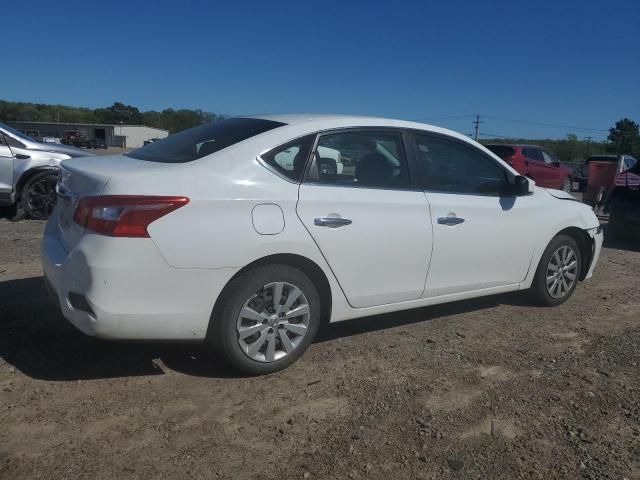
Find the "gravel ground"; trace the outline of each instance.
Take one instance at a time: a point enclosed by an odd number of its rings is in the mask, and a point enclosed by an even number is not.
[[[352,321],[326,328],[301,361],[284,372],[259,378],[241,378],[198,345],[111,343],[85,337],[69,326],[45,296],[38,253],[43,223],[0,221],[0,479],[39,478],[201,478],[206,479],[337,478],[541,478],[640,479],[640,252],[629,245],[606,245],[593,280],[580,285],[571,301],[554,309],[528,307],[519,295],[504,295]]]

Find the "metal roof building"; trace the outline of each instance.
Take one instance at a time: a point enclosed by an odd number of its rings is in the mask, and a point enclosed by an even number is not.
[[[142,146],[146,140],[164,138],[168,136],[169,131],[142,125],[85,124],[75,123],[37,122],[7,121],[6,124],[41,141],[45,137],[62,138],[67,131],[77,131],[89,138],[98,138],[103,140],[107,146],[125,148],[137,148]]]

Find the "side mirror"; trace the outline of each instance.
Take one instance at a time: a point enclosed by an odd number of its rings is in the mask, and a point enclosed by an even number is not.
[[[515,196],[524,196],[529,194],[533,192],[533,188],[534,184],[533,180],[521,175],[516,175],[513,180],[513,183],[509,183],[508,194]]]

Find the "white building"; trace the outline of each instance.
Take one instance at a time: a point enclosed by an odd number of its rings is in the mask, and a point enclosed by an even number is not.
[[[145,141],[164,138],[170,135],[168,131],[152,127],[140,125],[89,124],[74,123],[36,122],[14,121],[6,121],[8,125],[29,135],[39,140],[45,137],[62,138],[69,132],[78,132],[89,139],[96,138],[103,140],[108,147],[137,148],[143,146]]]
[[[144,142],[153,139],[161,139],[167,137],[170,133],[167,131],[153,127],[138,125],[114,125],[114,133],[115,137],[122,137],[124,140],[124,148],[137,148],[143,146]]]

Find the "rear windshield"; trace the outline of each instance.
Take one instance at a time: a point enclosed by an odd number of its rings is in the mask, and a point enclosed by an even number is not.
[[[206,124],[176,133],[164,139],[156,141],[128,153],[126,155],[133,158],[148,161],[163,163],[186,163],[206,156],[259,134],[284,125],[283,123],[268,120],[248,118],[233,118]]]
[[[487,148],[502,159],[506,159],[512,157],[515,153],[515,149],[511,147],[507,146],[499,145],[487,145],[486,148]]]

